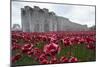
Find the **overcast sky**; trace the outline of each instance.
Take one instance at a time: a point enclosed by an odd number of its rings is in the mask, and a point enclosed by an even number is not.
[[[21,26],[21,8],[25,7],[23,6],[28,6],[32,7],[35,6],[39,6],[41,8],[46,8],[50,10],[48,11],[52,11],[56,13],[56,15],[65,17],[69,19],[70,21],[84,25],[88,25],[86,26],[90,27],[94,25],[95,25],[95,7],[93,6],[87,6],[73,5],[69,5],[59,4],[55,4],[41,3],[26,2],[19,2],[13,1],[12,4],[12,25],[15,24],[20,24]]]

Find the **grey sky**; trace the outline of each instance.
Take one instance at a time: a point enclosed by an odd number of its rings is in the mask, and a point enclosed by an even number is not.
[[[91,6],[86,6],[72,5],[57,4],[40,3],[35,3],[31,2],[33,3],[29,2],[12,2],[12,25],[15,24],[20,24],[21,26],[21,12],[20,14],[21,11],[19,10],[25,6],[31,6],[31,7],[35,6],[39,6],[41,8],[46,8],[50,10],[48,11],[52,11],[56,13],[56,15],[61,16],[68,18],[70,19],[68,20],[72,20],[70,21],[84,25],[88,25],[88,27],[93,26],[95,23],[95,7]]]

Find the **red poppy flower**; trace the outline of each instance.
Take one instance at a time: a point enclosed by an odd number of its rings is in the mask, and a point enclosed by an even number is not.
[[[25,44],[24,47],[23,45],[21,49],[23,53],[27,53],[29,50],[30,52],[33,47],[33,45],[31,44]]]
[[[71,57],[69,60],[69,62],[73,63],[74,62],[78,62],[78,59],[75,57]]]
[[[17,61],[21,58],[21,54],[17,53],[19,54],[16,54],[16,55],[12,57],[12,62],[16,63],[15,62]]]
[[[64,57],[63,55],[60,59],[60,62],[63,63],[68,62],[68,58]]]
[[[41,64],[48,64],[49,63],[48,60],[44,59],[44,60],[39,63]]]
[[[51,43],[44,46],[44,52],[47,54],[54,56],[58,53],[60,52],[60,48],[59,45],[58,45],[54,43]]]
[[[52,59],[51,57],[50,64],[54,64],[58,63],[58,61],[56,57],[53,57]]]

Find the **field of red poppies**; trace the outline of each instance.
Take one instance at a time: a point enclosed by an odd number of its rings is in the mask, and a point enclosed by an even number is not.
[[[12,47],[11,48],[12,52],[12,56],[11,58],[12,64],[19,65],[29,65],[46,64],[51,64],[66,63],[83,62],[91,61],[95,61],[96,59],[96,32],[94,31],[85,31],[77,32],[73,31],[75,32],[46,32],[44,33],[40,32],[42,33],[34,32],[31,33],[27,32],[12,32],[11,42]]]

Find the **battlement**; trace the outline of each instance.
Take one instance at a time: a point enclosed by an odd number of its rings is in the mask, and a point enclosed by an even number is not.
[[[49,10],[45,8],[42,9],[45,13],[49,13]]]
[[[39,11],[41,9],[37,6],[34,6],[33,10]]]
[[[46,8],[41,9],[39,6],[34,6],[33,8],[29,6],[24,6],[24,8],[21,8],[22,13],[26,13],[24,12],[28,10],[29,11],[34,11],[41,12],[51,15],[56,15],[53,11],[49,12],[50,11]]]

